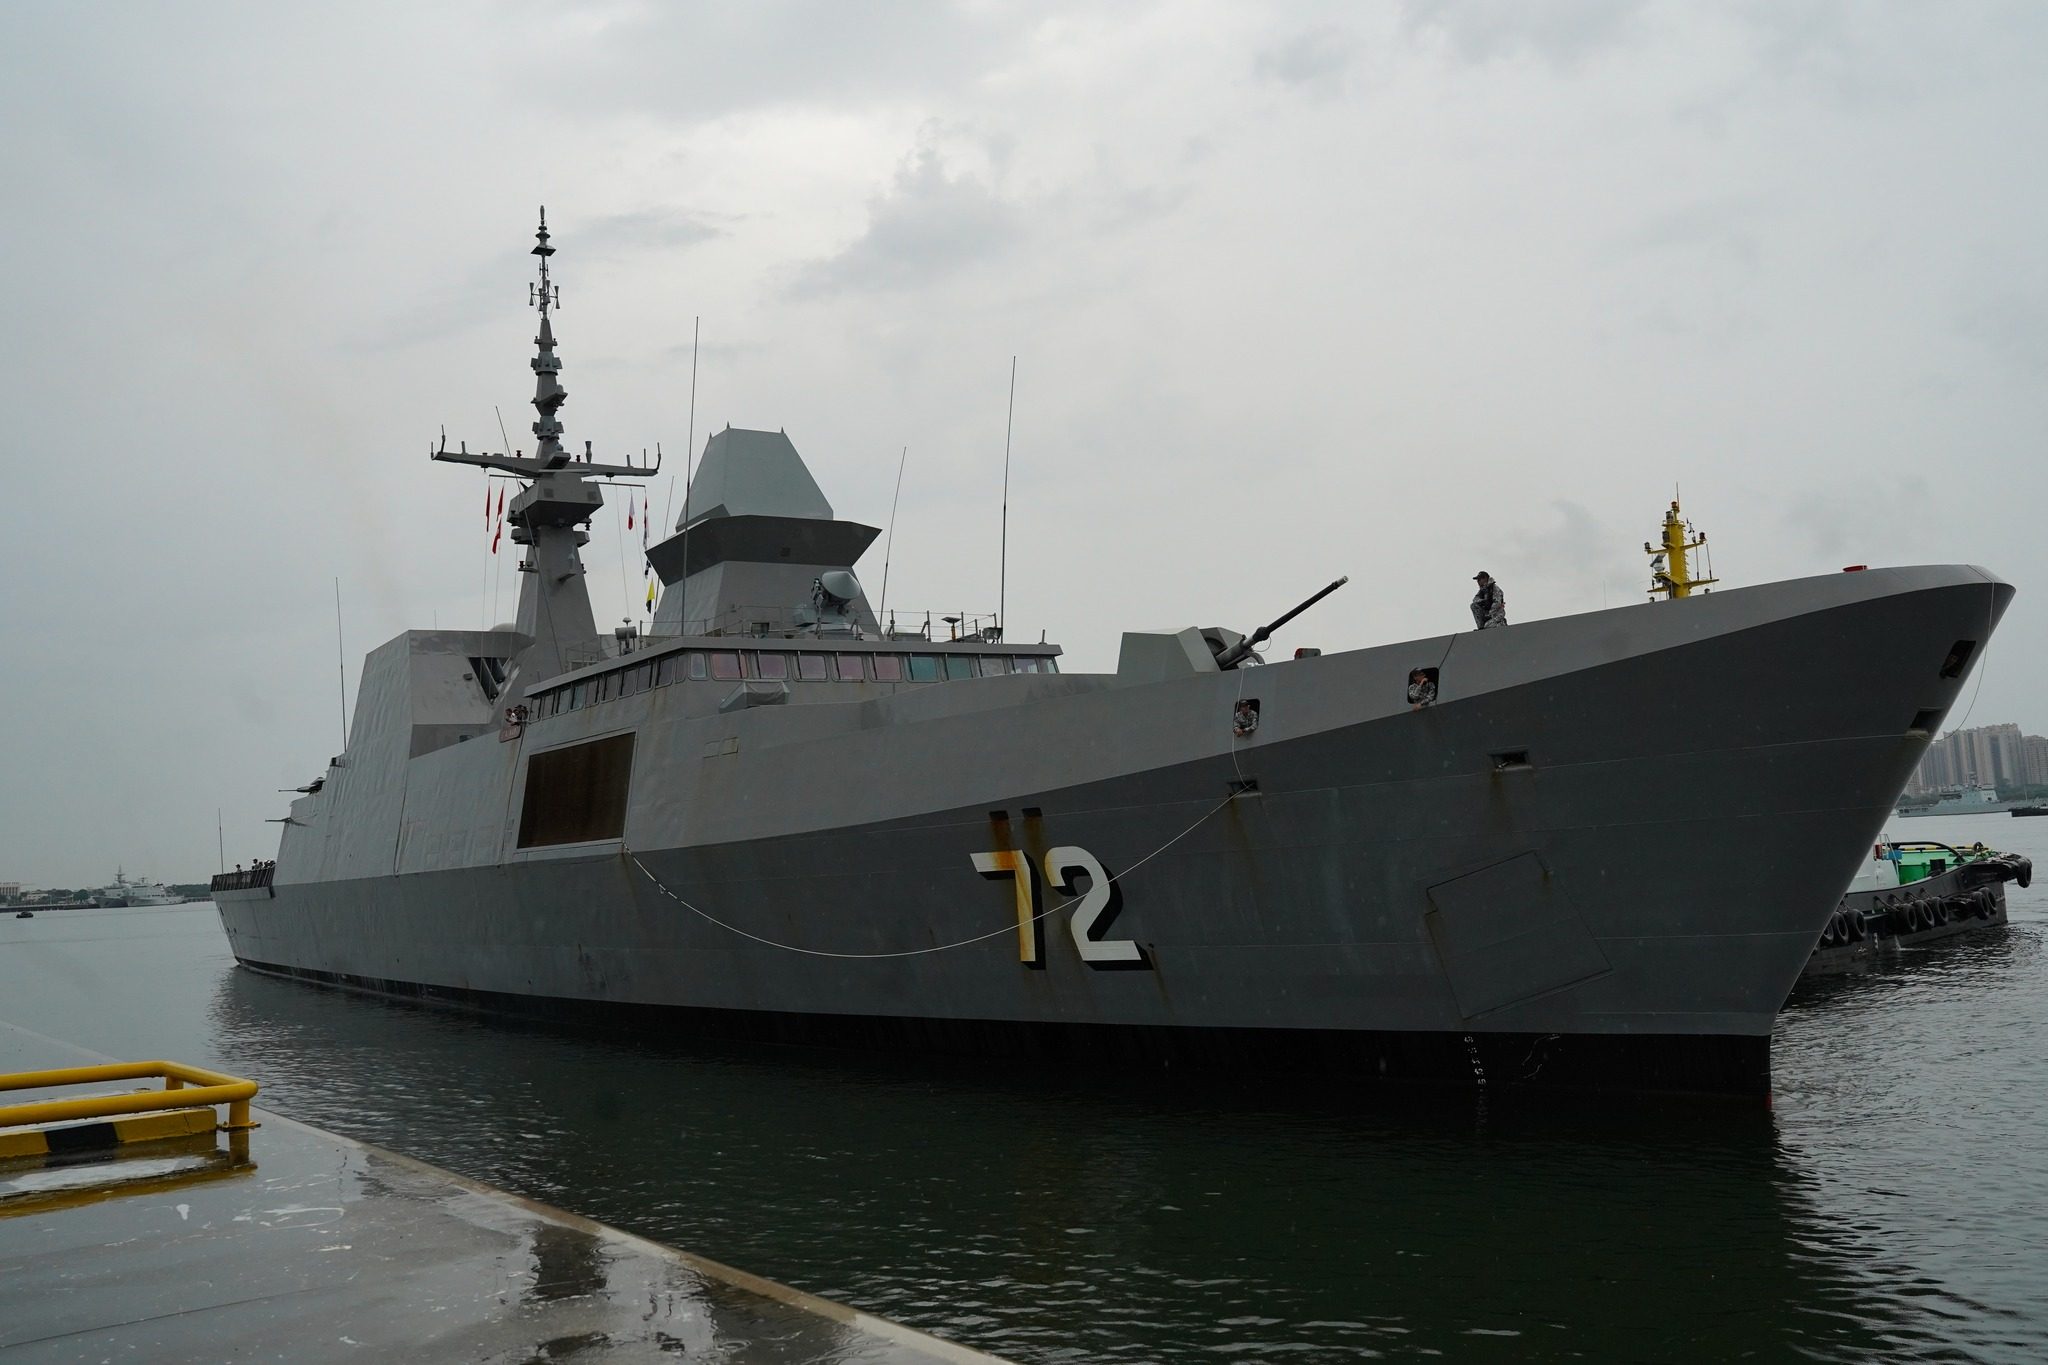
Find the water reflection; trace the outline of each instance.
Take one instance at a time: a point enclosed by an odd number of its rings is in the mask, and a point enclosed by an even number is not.
[[[1476,1106],[1466,1094],[1246,1092],[878,1065],[569,1032],[354,996],[234,971],[221,978],[212,1010],[220,1049],[267,1077],[265,1100],[283,1111],[1020,1360],[1182,1361],[1202,1352],[1325,1358],[1438,1351],[1452,1358],[1721,1360],[1798,1352],[1815,1359],[1938,1358],[1963,1304],[1939,1271],[1877,1257],[1873,1231],[1844,1220],[1835,1193],[1809,1169],[1810,1133],[1788,1143],[1783,1117],[1729,1105]],[[535,1248],[537,1283],[574,1287],[604,1273],[584,1250]]]

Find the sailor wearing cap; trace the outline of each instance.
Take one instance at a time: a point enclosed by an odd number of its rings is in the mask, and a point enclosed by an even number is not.
[[[1470,605],[1475,624],[1479,630],[1507,625],[1504,592],[1487,571],[1481,571],[1474,576],[1478,588]]]

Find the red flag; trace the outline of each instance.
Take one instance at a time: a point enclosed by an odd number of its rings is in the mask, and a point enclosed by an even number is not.
[[[501,483],[499,491],[497,511],[501,518],[504,511],[504,489]]]
[[[626,526],[629,531],[633,529],[635,524],[634,519],[634,500],[633,495],[629,492],[628,504],[626,522]]]
[[[498,551],[499,541],[502,535],[503,523],[502,519],[498,522],[496,531],[494,532],[491,547],[491,552],[495,555]]]
[[[485,496],[486,529],[490,529],[492,518],[492,505],[491,490],[487,478]]]

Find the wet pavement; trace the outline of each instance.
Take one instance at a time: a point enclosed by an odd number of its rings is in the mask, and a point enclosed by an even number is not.
[[[669,1359],[754,1365],[964,1365],[996,1358],[260,1109],[261,1126],[242,1141],[222,1133],[132,1146],[82,1160],[51,1157],[0,1161],[0,1280],[8,1309],[0,1318],[0,1362],[130,1361],[390,1360],[513,1363]],[[0,1020],[0,1073],[107,1060]]]

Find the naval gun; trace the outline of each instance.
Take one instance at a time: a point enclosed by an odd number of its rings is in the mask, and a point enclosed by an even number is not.
[[[1269,624],[1260,627],[1248,638],[1241,637],[1234,642],[1224,645],[1216,652],[1215,661],[1220,671],[1236,668],[1254,655],[1254,651],[1277,630],[1348,582],[1347,574],[1326,586]]]

